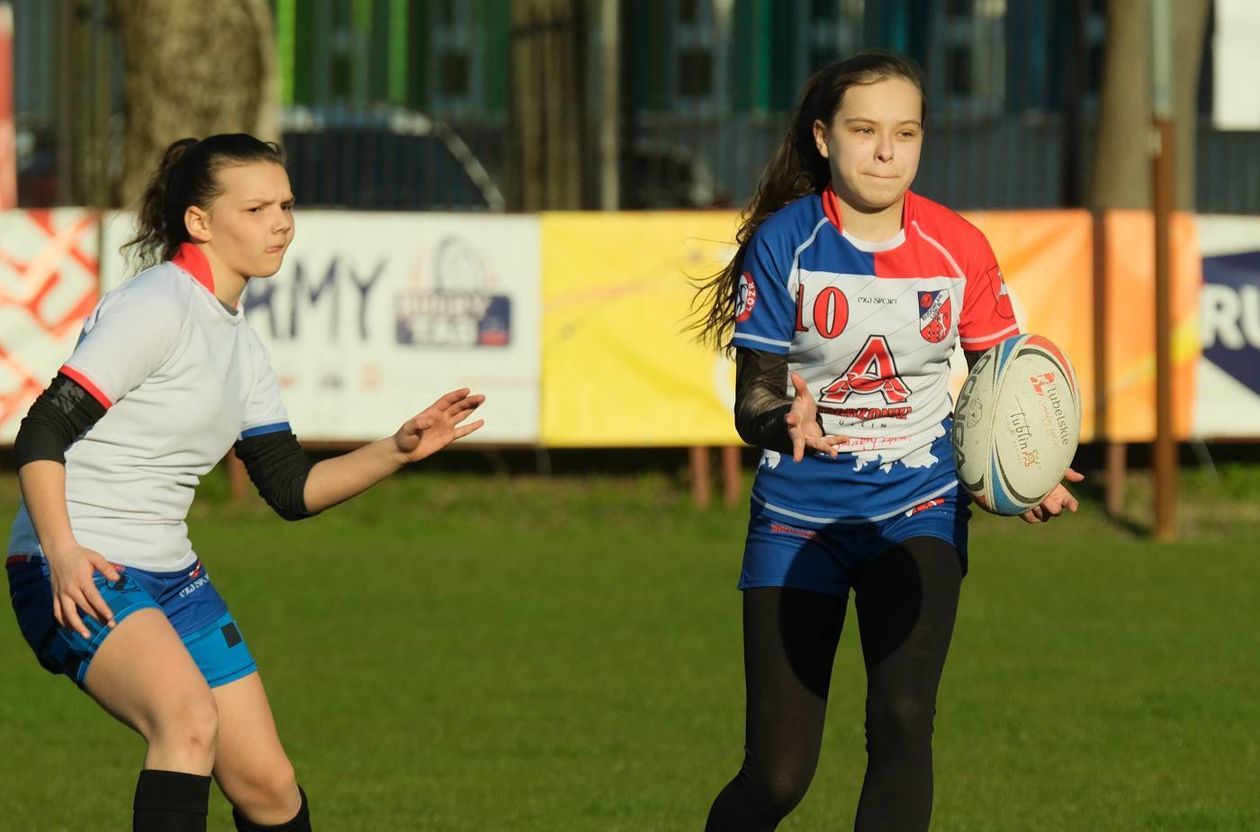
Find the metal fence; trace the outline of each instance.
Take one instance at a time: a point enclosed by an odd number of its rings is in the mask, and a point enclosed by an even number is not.
[[[763,166],[782,137],[792,99],[813,64],[864,46],[896,47],[916,55],[928,71],[931,111],[917,191],[958,208],[1045,208],[1080,205],[1089,179],[1105,22],[1102,2],[1047,3],[1042,0],[719,0],[558,0],[586,10],[577,17],[590,25],[602,10],[618,7],[620,85],[620,206],[629,209],[739,206],[751,195]],[[332,0],[307,22],[293,17],[312,4],[276,1],[284,21],[317,43],[354,42],[360,55],[386,50],[399,74],[371,83],[334,83],[345,71],[346,55],[294,48],[302,59],[280,63],[299,76],[281,79],[293,97],[309,89],[311,101],[292,100],[281,121],[296,194],[302,205],[389,210],[502,210],[511,187],[509,62],[494,52],[522,32],[508,29],[509,0],[479,0],[468,7],[445,0]],[[116,168],[121,134],[121,72],[107,0],[15,0],[15,94],[19,149],[19,201],[26,206],[88,201],[65,183],[88,165],[96,179]],[[1260,133],[1214,131],[1201,106],[1196,158],[1196,209],[1202,212],[1260,213]],[[90,146],[114,153],[93,166],[78,153],[85,128],[98,132]],[[591,24],[586,65],[599,68],[601,42]],[[90,102],[95,115],[88,124],[76,102]],[[66,50],[82,50],[88,57],[68,61]],[[1210,102],[1210,72],[1199,99]],[[336,27],[367,27],[340,35]],[[606,112],[594,101],[585,112]],[[290,32],[278,48],[292,48]],[[1203,56],[1210,60],[1210,29]]]

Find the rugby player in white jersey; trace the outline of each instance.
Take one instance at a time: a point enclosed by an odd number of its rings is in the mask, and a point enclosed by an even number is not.
[[[22,632],[47,670],[69,676],[107,711],[145,737],[148,747],[134,797],[133,830],[205,830],[211,775],[232,804],[237,829],[310,830],[308,805],[277,734],[268,700],[246,642],[187,537],[185,519],[197,482],[233,447],[265,500],[286,519],[306,518],[365,490],[409,462],[420,460],[480,428],[482,420],[467,421],[484,398],[465,389],[451,392],[410,419],[392,436],[311,466],[290,428],[266,351],[238,305],[247,281],[275,275],[294,234],[293,197],[278,147],[241,133],[177,141],[168,148],[142,200],[138,235],[130,244],[142,263],[160,261],[104,296],[87,320],[73,354],[24,419],[15,445],[23,500],[14,523],[6,560],[12,598]]]
[[[735,353],[737,368],[735,422],[742,439],[765,450],[755,479],[742,573],[747,710],[744,764],[710,807],[709,831],[773,830],[806,793],[816,767],[834,658],[850,590],[854,591],[868,686],[866,723],[868,763],[854,826],[859,830],[910,832],[928,829],[932,798],[931,738],[937,688],[950,641],[967,554],[967,500],[958,483],[950,443],[949,364],[958,343],[970,359],[1019,331],[994,255],[980,231],[947,208],[910,192],[924,137],[923,83],[914,63],[893,53],[864,53],[820,69],[806,84],[787,136],[769,164],[741,223],[737,256],[701,290],[701,338]],[[1024,518],[1037,523],[1077,506],[1062,484]]]

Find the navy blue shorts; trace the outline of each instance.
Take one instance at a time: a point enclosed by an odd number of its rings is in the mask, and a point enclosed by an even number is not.
[[[211,687],[221,686],[256,671],[256,664],[226,605],[198,560],[190,569],[167,573],[150,572],[130,567],[119,567],[120,580],[111,582],[98,572],[94,577],[96,586],[119,624],[131,613],[147,608],[162,609]],[[92,659],[112,630],[81,611],[81,619],[91,634],[87,640],[73,630],[59,627],[53,616],[52,594],[47,563],[41,555],[20,555],[7,558],[6,565],[12,602],[22,634],[41,663],[49,672],[66,675],[82,687]]]
[[[925,536],[939,538],[951,544],[958,551],[964,575],[967,568],[967,523],[971,515],[967,498],[957,490],[942,497],[930,500],[903,513],[879,522],[816,524],[785,518],[767,511],[759,502],[753,501],[739,588],[792,587],[845,597],[863,568],[890,548],[911,538]]]

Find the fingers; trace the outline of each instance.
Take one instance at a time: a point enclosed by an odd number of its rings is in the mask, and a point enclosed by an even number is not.
[[[482,394],[474,396],[470,396],[450,409],[447,414],[451,419],[453,424],[458,424],[469,416],[484,402],[485,398]]]
[[[87,605],[83,608],[99,621],[105,622],[108,627],[113,628],[116,624],[112,611],[101,595],[94,582],[84,593],[86,597]]]
[[[90,615],[98,621],[104,622],[112,629],[116,624],[112,611],[101,595],[94,582],[84,587],[73,586],[63,589],[54,599],[54,616],[60,626],[66,629],[73,630],[85,639],[91,639],[91,633],[83,620],[83,615]]]
[[[98,554],[94,554],[88,558],[93,569],[106,577],[109,581],[118,581],[121,576],[113,564]]]
[[[846,437],[831,435],[825,435],[809,441],[809,446],[814,449],[827,454],[833,458],[837,457],[840,451],[840,446],[848,444],[848,438]]]
[[[472,433],[481,428],[484,424],[484,419],[480,419],[476,421],[459,427],[454,431],[454,439],[460,439]]]
[[[111,628],[116,625],[112,611],[101,595],[89,572],[90,583],[83,590],[89,605],[84,608],[92,613],[98,620],[104,622]],[[89,561],[94,571],[99,572],[109,581],[118,581],[121,577],[117,569],[101,555],[94,553],[89,556]]]
[[[1086,477],[1082,474],[1069,467],[1065,474],[1065,479],[1070,482],[1082,482]]]
[[[79,599],[71,592],[63,592],[60,597],[60,607],[62,615],[62,627],[74,631],[86,639],[90,639],[91,635],[85,624],[81,620],[79,613],[81,594]],[[84,601],[81,606],[86,609],[88,604]]]
[[[788,432],[793,444],[793,452],[792,454],[794,461],[799,462],[803,459],[805,444],[805,440],[802,432],[799,427],[801,420],[800,416],[794,410],[790,410],[785,416],[785,422],[788,427]]]
[[[793,371],[790,375],[790,379],[795,391],[795,394],[799,397],[805,397],[812,398],[805,381],[800,374]]]
[[[447,393],[437,400],[431,407],[431,409],[437,409],[440,411],[444,411],[469,395],[470,388],[465,387]]]

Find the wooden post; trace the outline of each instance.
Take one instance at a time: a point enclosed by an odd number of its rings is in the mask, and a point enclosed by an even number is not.
[[[736,506],[740,500],[742,491],[741,476],[741,448],[737,446],[725,446],[720,449],[721,455],[723,494],[724,503],[728,506]]]
[[[698,508],[708,508],[712,500],[711,473],[709,448],[700,446],[692,446],[690,450],[690,467],[693,499]]]
[[[1174,195],[1174,136],[1171,82],[1172,44],[1170,0],[1155,0],[1152,7],[1152,112],[1158,146],[1152,164],[1154,204],[1156,419],[1154,458],[1155,488],[1155,537],[1162,541],[1171,541],[1177,537],[1176,522],[1177,448],[1173,415],[1172,306],[1170,232]]]
[[[1170,241],[1174,179],[1173,154],[1174,129],[1170,118],[1156,119],[1160,137],[1160,150],[1154,161],[1155,246],[1156,430],[1154,454],[1155,488],[1155,537],[1163,541],[1176,540],[1177,446],[1173,416],[1172,302]]]
[[[1111,436],[1109,390],[1109,342],[1108,335],[1109,305],[1107,256],[1108,246],[1106,211],[1098,210],[1093,213],[1093,306],[1094,356],[1095,438],[1104,448],[1105,511],[1110,518],[1118,517],[1124,512],[1126,481],[1126,448],[1124,443],[1114,441]]]

